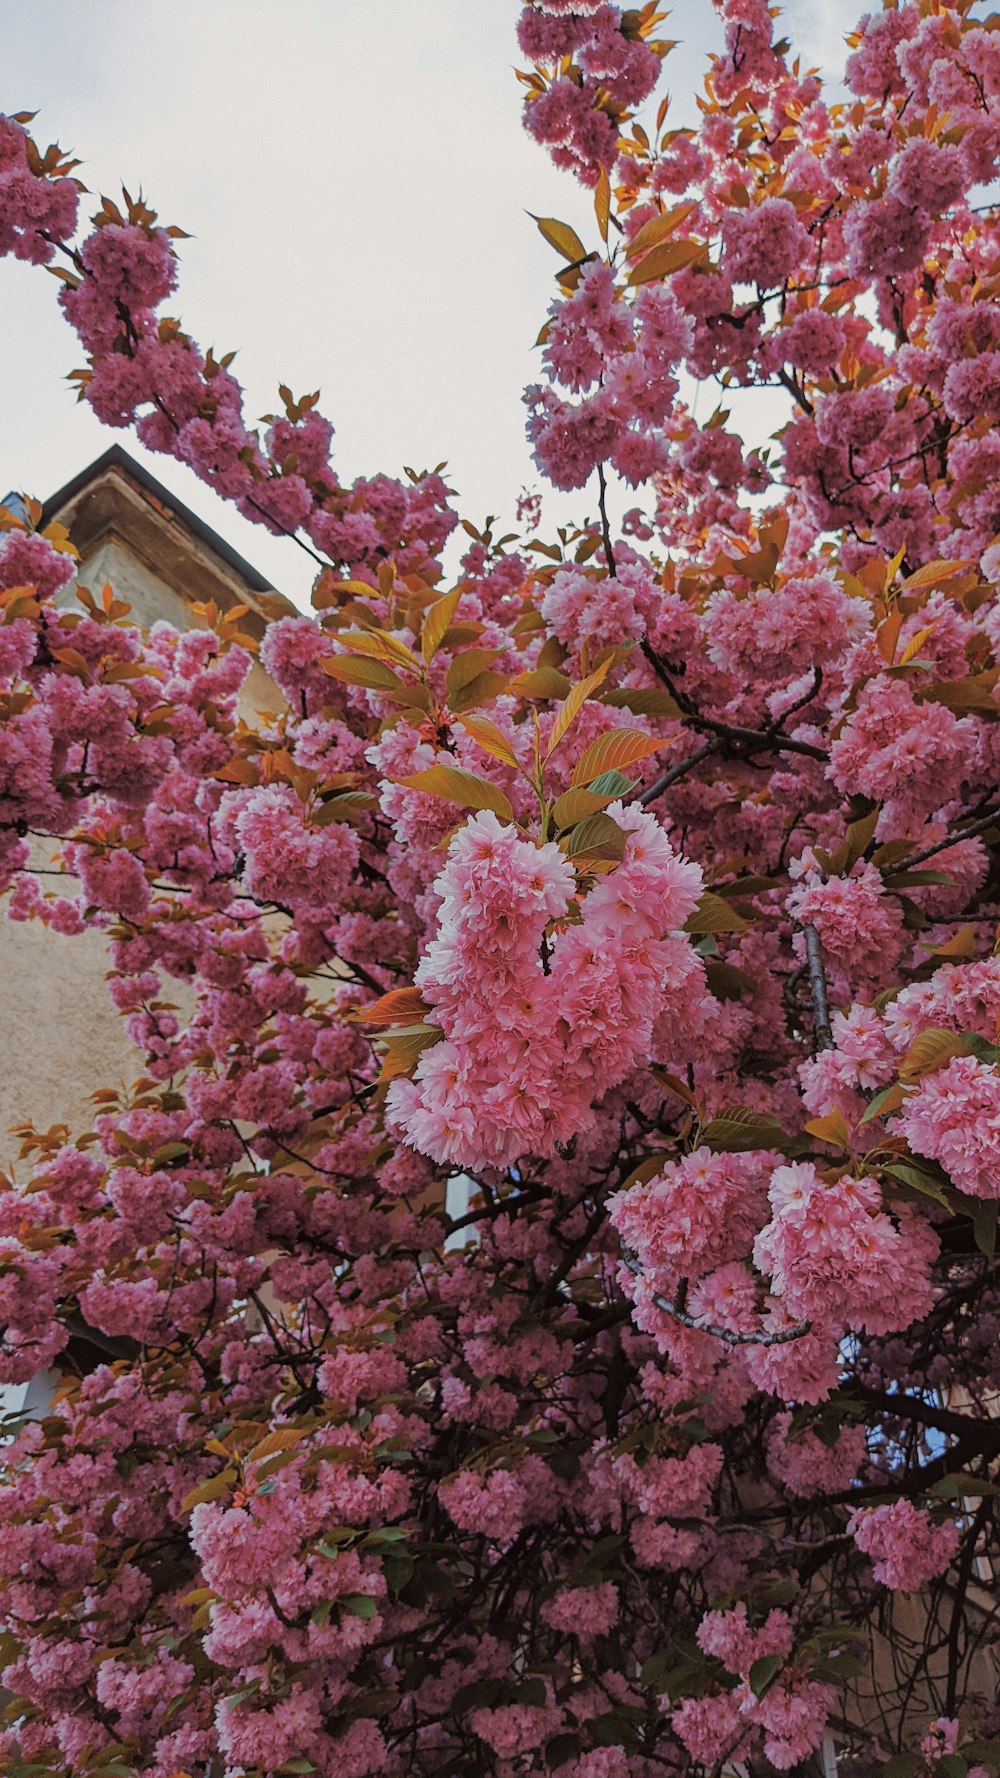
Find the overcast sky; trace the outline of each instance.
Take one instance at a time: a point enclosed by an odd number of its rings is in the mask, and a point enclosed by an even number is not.
[[[284,0],[66,0],[36,0],[4,12],[0,110],[39,110],[33,129],[43,147],[54,138],[83,159],[79,174],[93,193],[141,188],[163,222],[185,227],[179,292],[167,305],[204,348],[233,349],[252,418],[275,408],[279,381],[299,394],[321,387],[323,408],[336,426],[336,464],[341,477],[447,463],[463,514],[478,523],[489,510],[509,519],[522,485],[539,486],[523,436],[522,387],[538,374],[533,344],[553,291],[556,259],[524,212],[568,219],[589,242],[594,233],[589,197],[521,131],[514,0]],[[102,428],[63,379],[84,357],[56,304],[56,283],[44,271],[7,260],[0,264],[0,486],[47,496],[115,440],[142,456],[131,435]],[[295,545],[248,524],[172,459],[145,457],[150,469],[287,593],[304,601],[314,569]],[[689,122],[717,27],[709,0],[682,0],[663,32],[684,39],[666,64],[673,123]],[[785,19],[806,63],[837,67],[861,0],[791,0]],[[548,523],[588,510],[585,494],[547,498]]]

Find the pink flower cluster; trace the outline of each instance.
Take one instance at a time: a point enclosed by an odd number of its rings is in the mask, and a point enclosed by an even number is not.
[[[925,1076],[916,1091],[907,1097],[899,1122],[913,1152],[939,1162],[959,1189],[977,1198],[1000,1199],[1000,1074],[995,1066],[970,1055],[954,1057],[947,1065]]]
[[[29,167],[27,130],[12,118],[0,116],[0,256],[11,253],[18,258],[40,264],[51,263],[57,241],[71,238],[75,230],[78,204],[78,184],[71,177],[45,178]]]
[[[610,167],[617,153],[618,133],[607,99],[621,111],[641,103],[651,92],[659,75],[659,57],[643,41],[622,29],[622,13],[618,6],[592,0],[575,0],[571,9],[544,0],[525,6],[518,23],[519,47],[534,62],[558,66],[566,56],[572,59],[574,78],[562,73],[540,92],[531,91],[525,103],[524,123],[531,135],[548,148],[555,165],[571,170],[585,185],[594,186],[602,169]]]
[[[682,1278],[696,1279],[731,1260],[748,1256],[766,1210],[767,1186],[760,1155],[724,1154],[702,1147],[672,1163],[647,1182],[637,1184],[610,1199],[611,1218],[625,1246],[638,1258],[644,1275],[662,1294],[673,1296]]]
[[[426,952],[416,978],[444,1036],[422,1055],[413,1079],[392,1082],[387,1103],[394,1122],[420,1151],[459,1167],[504,1166],[529,1153],[550,1155],[593,1122],[595,1099],[623,1079],[647,1045],[665,996],[690,994],[695,962],[690,944],[678,932],[699,898],[700,871],[677,856],[652,816],[615,803],[607,811],[627,835],[623,860],[610,875],[600,878],[583,901],[579,923],[561,927],[577,884],[572,865],[553,843],[537,847],[488,812],[473,817],[451,843],[447,865],[434,886],[441,900],[437,935]]]
[[[774,1169],[769,1190],[773,1219],[759,1232],[754,1245],[755,1264],[771,1277],[771,1288],[793,1315],[829,1325],[884,1333],[904,1328],[927,1312],[933,1299],[930,1266],[938,1251],[937,1237],[924,1220],[905,1207],[894,1220],[883,1211],[881,1191],[875,1179],[842,1177],[825,1183],[811,1163],[793,1162]]]
[[[857,1547],[872,1559],[875,1579],[893,1590],[908,1592],[917,1591],[946,1570],[955,1555],[958,1540],[956,1527],[951,1520],[935,1524],[925,1512],[904,1498],[890,1504],[854,1510],[848,1527]]]

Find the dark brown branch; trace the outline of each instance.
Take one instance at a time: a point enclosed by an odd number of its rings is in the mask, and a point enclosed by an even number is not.
[[[708,757],[721,751],[718,741],[709,741],[687,758],[658,776],[651,785],[641,792],[633,799],[643,806],[647,806],[677,781]]]
[[[617,572],[606,505],[607,483],[603,465],[599,463],[597,469],[599,488],[598,504],[601,520],[601,529],[604,551],[610,577],[617,577]]]
[[[981,1421],[975,1416],[958,1413],[915,1396],[872,1388],[861,1382],[856,1388],[841,1390],[840,1394],[883,1412],[888,1417],[907,1420],[967,1439],[977,1426],[990,1424],[985,1418]]]
[[[764,750],[791,752],[825,762],[828,758],[827,752],[811,743],[785,736],[777,726],[764,729],[753,729],[708,717],[696,709],[689,698],[680,693],[673,677],[646,637],[640,645],[644,654],[658,677],[678,703],[689,725],[698,730],[716,735],[734,744],[746,754]]]

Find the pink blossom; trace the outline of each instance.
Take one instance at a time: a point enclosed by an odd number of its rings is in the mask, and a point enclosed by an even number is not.
[[[953,1520],[937,1524],[909,1500],[901,1499],[890,1504],[854,1510],[849,1521],[849,1529],[858,1548],[872,1558],[875,1579],[893,1590],[908,1592],[916,1591],[945,1571],[955,1554],[958,1542],[957,1530]]]
[[[995,1067],[971,1055],[961,1055],[924,1077],[917,1090],[906,1098],[899,1124],[913,1151],[939,1162],[959,1189],[977,1198],[1000,1198],[1000,1078]]]
[[[792,1314],[885,1333],[903,1327],[927,1312],[933,1297],[929,1266],[938,1249],[937,1238],[923,1219],[904,1209],[895,1223],[881,1208],[881,1194],[875,1180],[843,1178],[826,1185],[810,1163],[795,1162],[775,1169],[769,1190],[773,1220],[758,1234],[754,1246],[755,1264],[771,1276],[771,1288]]]
[[[727,211],[723,225],[723,264],[728,275],[737,283],[757,283],[761,288],[772,288],[785,282],[808,257],[810,250],[810,239],[792,203],[783,198],[771,197],[752,208]]]

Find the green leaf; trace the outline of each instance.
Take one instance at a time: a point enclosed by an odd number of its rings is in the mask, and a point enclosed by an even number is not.
[[[916,1778],[916,1774],[920,1771],[922,1764],[920,1757],[916,1753],[904,1752],[892,1756],[882,1768],[883,1778]]]
[[[738,1000],[745,994],[753,995],[756,991],[756,984],[753,977],[739,967],[717,958],[709,957],[706,962],[706,975],[709,989],[717,1000]]]
[[[342,1610],[347,1611],[349,1614],[364,1620],[372,1620],[377,1614],[377,1604],[375,1599],[367,1594],[353,1593],[342,1596],[338,1602]]]
[[[935,1484],[929,1491],[936,1499],[959,1501],[968,1498],[982,1498],[1000,1495],[1000,1486],[984,1478],[958,1473],[947,1475]]]
[[[453,1696],[449,1708],[453,1715],[465,1716],[473,1709],[481,1707],[493,1707],[504,1694],[504,1682],[498,1678],[492,1677],[474,1681],[460,1687]]]
[[[759,1699],[764,1695],[772,1683],[781,1666],[781,1656],[771,1654],[760,1658],[753,1662],[749,1670],[749,1682],[754,1695]]]
[[[914,1164],[903,1161],[885,1163],[882,1169],[883,1172],[905,1184],[922,1196],[930,1198],[948,1210],[953,1210],[953,1204],[943,1183]]]
[[[546,1766],[553,1771],[568,1761],[579,1756],[581,1745],[579,1737],[572,1733],[564,1733],[556,1736],[546,1744],[544,1751]]]
[[[604,797],[619,798],[628,794],[635,786],[636,781],[630,779],[623,773],[614,768],[601,773],[588,787],[590,793]]]
[[[347,1544],[356,1538],[357,1532],[349,1528],[343,1527],[329,1530],[317,1546],[318,1553],[330,1559],[337,1559],[340,1553],[340,1547]]]
[[[720,896],[712,892],[705,892],[683,929],[690,935],[743,931],[748,922]]]
[[[968,1770],[968,1764],[963,1756],[958,1753],[942,1756],[937,1763],[936,1771],[940,1778],[966,1778]]]
[[[545,1706],[547,1694],[544,1680],[539,1676],[533,1674],[517,1685],[515,1692],[515,1703],[540,1707]]]
[[[790,1140],[788,1134],[774,1117],[743,1107],[737,1106],[724,1109],[702,1129],[701,1136],[703,1142],[714,1148],[731,1152],[748,1152],[761,1149],[784,1149]]]
[[[669,693],[659,687],[643,687],[639,688],[616,688],[606,694],[602,702],[616,708],[627,708],[634,714],[641,716],[654,716],[677,717],[681,715],[680,707]]]
[[[591,858],[618,862],[624,855],[626,837],[623,831],[611,817],[599,812],[582,821],[573,829],[565,843],[568,854],[572,858],[585,860]]]
[[[973,1225],[973,1233],[977,1248],[990,1261],[995,1257],[997,1241],[998,1211],[1000,1206],[996,1200],[985,1201],[965,1198],[962,1206],[968,1213]]]
[[[898,1082],[893,1082],[875,1094],[869,1103],[860,1121],[863,1124],[877,1117],[884,1111],[888,1114],[900,1108],[904,1101],[904,1095]]]

